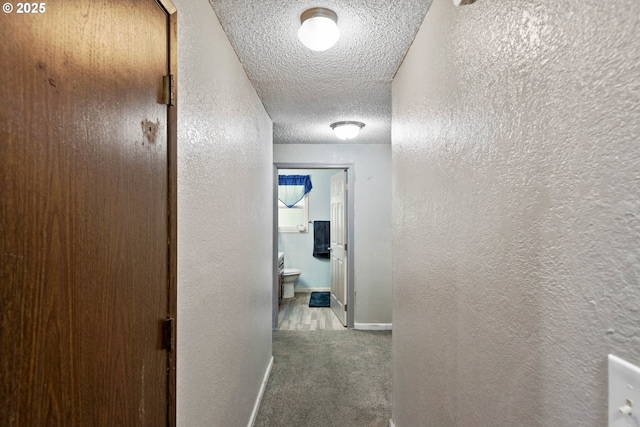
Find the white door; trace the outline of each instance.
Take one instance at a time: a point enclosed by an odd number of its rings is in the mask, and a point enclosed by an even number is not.
[[[345,185],[346,183],[344,170],[331,177],[331,203],[330,226],[331,280],[331,307],[343,325],[347,325],[347,268],[346,217],[345,213],[346,199]]]

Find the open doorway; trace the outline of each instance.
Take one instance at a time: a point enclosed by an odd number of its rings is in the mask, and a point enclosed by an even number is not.
[[[326,291],[330,293],[331,308],[346,327],[353,328],[355,301],[353,265],[354,210],[353,165],[344,164],[274,163],[273,218],[273,292],[272,329],[278,329],[278,313],[283,299],[282,267],[301,271],[296,283],[296,292],[313,292]],[[279,207],[278,191],[279,175],[302,178],[307,176],[311,178],[311,186],[316,180],[316,190],[311,189],[308,193],[293,210]],[[315,232],[324,224],[330,226],[333,236],[344,235],[342,239],[334,239],[329,248],[329,254],[324,259],[314,259]],[[333,187],[343,189],[343,206],[335,205],[335,193],[332,197],[331,177],[342,179],[343,183]],[[286,210],[285,216],[295,218],[292,224],[282,224],[281,233],[278,222],[279,212]],[[284,251],[284,266],[281,260]],[[343,284],[342,288],[335,284]],[[292,296],[289,289],[288,297]],[[289,203],[296,202],[297,198]],[[286,287],[292,286],[289,282]]]

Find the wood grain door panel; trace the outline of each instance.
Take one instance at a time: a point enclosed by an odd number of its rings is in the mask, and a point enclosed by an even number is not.
[[[167,357],[161,346],[161,321],[167,317],[168,223],[167,216],[167,107],[158,102],[162,99],[161,82],[168,69],[167,15],[153,0],[141,1],[68,1],[47,3],[46,13],[25,15],[5,14],[0,17],[1,97],[4,105],[0,110],[0,234],[0,291],[2,356],[0,360],[0,424],[22,426],[159,426],[167,424]]]

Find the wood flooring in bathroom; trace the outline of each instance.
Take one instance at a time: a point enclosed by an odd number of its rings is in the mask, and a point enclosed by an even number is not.
[[[330,308],[322,307],[309,307],[310,292],[299,292],[292,298],[283,299],[279,307],[278,320],[278,330],[348,330],[340,322],[337,317]]]

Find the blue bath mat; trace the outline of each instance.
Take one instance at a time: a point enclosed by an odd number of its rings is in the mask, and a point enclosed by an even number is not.
[[[309,307],[330,307],[330,292],[312,292],[310,298]]]

